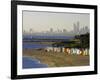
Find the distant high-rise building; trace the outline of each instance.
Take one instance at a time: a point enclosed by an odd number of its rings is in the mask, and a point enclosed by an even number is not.
[[[84,26],[79,30],[80,34],[83,34],[91,32],[89,31],[89,27],[88,26]]]
[[[88,33],[89,31],[89,30],[88,26],[85,26],[84,29],[85,29],[85,33]]]
[[[75,23],[73,24],[74,28],[73,32],[76,34],[79,34],[80,29],[79,31],[80,23],[78,21],[75,25]]]
[[[73,25],[74,29],[73,29],[75,33],[76,31],[76,24]]]
[[[63,32],[67,32],[67,30],[65,29],[63,29]]]
[[[60,32],[59,28],[57,31],[58,32]]]
[[[80,24],[78,20],[77,25],[77,30],[79,33],[79,30]]]
[[[50,32],[53,32],[53,28],[50,28]]]
[[[26,33],[25,29],[24,31],[23,29],[23,33]]]
[[[31,33],[33,33],[33,29],[31,28],[30,27],[29,33],[33,34]]]

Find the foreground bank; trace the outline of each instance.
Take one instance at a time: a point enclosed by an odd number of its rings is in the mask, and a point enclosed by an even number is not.
[[[75,66],[88,66],[89,64],[89,56],[87,55],[88,56],[78,55],[69,55],[65,53],[59,52],[58,53],[52,52],[46,52],[42,50],[38,51],[40,50],[28,49],[23,49],[23,56],[27,56],[34,59],[34,58],[39,60],[41,63],[49,65],[47,66],[50,67],[60,67]]]

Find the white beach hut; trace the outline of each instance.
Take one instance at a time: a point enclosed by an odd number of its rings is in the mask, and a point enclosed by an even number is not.
[[[53,51],[53,47],[47,47],[44,49],[48,52]]]
[[[77,53],[77,49],[75,48],[71,48],[71,54],[75,54],[74,55]]]
[[[89,49],[85,49],[83,55],[89,55]]]
[[[54,52],[61,52],[61,48],[59,47],[53,47]]]
[[[80,49],[76,48],[76,54],[79,55],[81,54]]]

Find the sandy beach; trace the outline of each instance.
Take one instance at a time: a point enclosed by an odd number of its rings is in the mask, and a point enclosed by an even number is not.
[[[41,63],[49,65],[47,66],[50,67],[60,67],[75,66],[88,66],[89,64],[89,56],[77,55],[69,55],[65,53],[59,52],[55,53],[57,52],[47,52],[43,50],[29,49],[23,49],[23,56],[27,56],[33,58],[34,60],[34,58],[39,60]]]

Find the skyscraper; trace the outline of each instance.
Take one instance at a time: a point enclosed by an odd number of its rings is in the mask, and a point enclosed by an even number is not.
[[[53,28],[50,28],[50,32],[53,32]]]
[[[75,24],[76,23],[73,24],[74,28],[73,33],[74,31],[74,34],[78,35],[79,33],[79,29],[80,25],[79,21]]]

